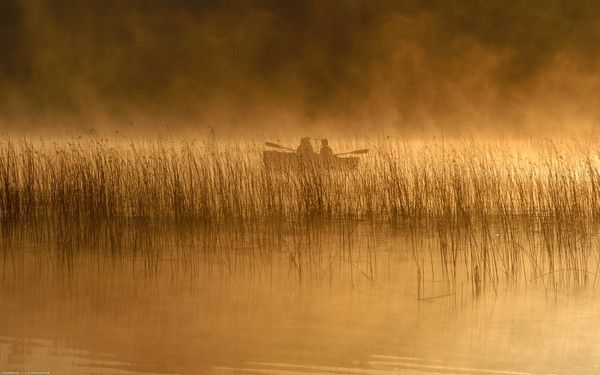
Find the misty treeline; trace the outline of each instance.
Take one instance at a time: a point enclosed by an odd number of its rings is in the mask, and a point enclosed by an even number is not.
[[[472,1],[468,2],[351,0],[345,1],[172,1],[5,1],[0,3],[0,126],[9,129],[78,127],[82,122],[94,127],[123,127],[132,122],[143,128],[165,123],[174,128],[210,123],[222,129],[303,128],[325,124],[333,128],[465,129],[496,128],[568,128],[589,126],[597,114],[599,29],[600,4],[581,1]]]

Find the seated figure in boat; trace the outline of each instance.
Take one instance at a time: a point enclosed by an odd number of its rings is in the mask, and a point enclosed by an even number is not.
[[[310,137],[305,137],[301,139],[300,144],[297,149],[297,152],[300,157],[304,159],[310,159],[315,158],[316,154],[310,141]]]
[[[335,161],[336,157],[332,149],[329,145],[327,139],[322,139],[321,142],[321,147],[319,155],[320,156],[322,161],[326,163],[330,163],[334,161]]]

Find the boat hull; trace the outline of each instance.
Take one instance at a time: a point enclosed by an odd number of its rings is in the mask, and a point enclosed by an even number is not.
[[[266,169],[276,171],[296,171],[306,169],[319,169],[340,170],[344,171],[356,169],[358,167],[360,158],[356,157],[334,157],[336,158],[326,160],[317,155],[313,157],[301,157],[299,154],[290,152],[268,151],[263,151],[263,161]]]

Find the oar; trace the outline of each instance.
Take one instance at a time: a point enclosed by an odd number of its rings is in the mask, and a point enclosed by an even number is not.
[[[265,142],[265,145],[271,147],[283,149],[293,151],[297,151],[294,149],[290,148],[273,143],[269,142]]]
[[[337,156],[353,154],[356,155],[361,154],[365,154],[369,152],[369,150],[367,149],[360,149],[362,150],[357,150],[349,152],[334,154]]]

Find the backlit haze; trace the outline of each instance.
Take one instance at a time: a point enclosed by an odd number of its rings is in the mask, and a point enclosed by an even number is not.
[[[293,1],[103,1],[9,0],[0,2],[0,124],[2,131],[21,133],[98,129],[143,131],[167,128],[174,132],[205,131],[208,127],[228,133],[255,133],[292,130],[296,132],[334,132],[338,129],[358,133],[397,130],[401,133],[440,132],[447,134],[493,130],[515,133],[561,131],[593,132],[599,116],[600,3],[577,1]]]

